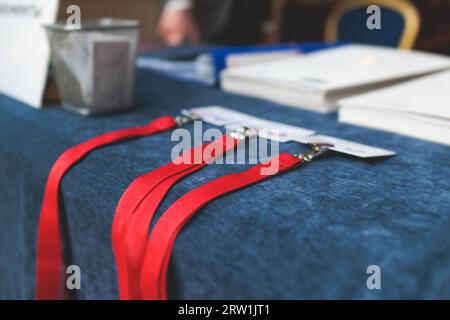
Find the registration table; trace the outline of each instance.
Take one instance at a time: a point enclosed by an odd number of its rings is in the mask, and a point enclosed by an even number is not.
[[[181,109],[210,105],[219,105],[260,117],[314,130],[318,132],[396,151],[398,155],[390,158],[366,161],[333,153],[325,155],[316,161],[282,175],[220,198],[203,208],[182,231],[175,244],[169,271],[169,299],[312,299],[450,298],[450,147],[392,134],[338,123],[335,114],[325,115],[225,93],[216,88],[208,88],[169,79],[145,70],[137,72],[136,107],[130,112],[90,117],[83,117],[54,106],[36,110],[0,94],[0,299],[33,299],[37,225],[46,179],[53,163],[65,149],[107,131],[146,124],[160,115],[178,115]],[[109,146],[91,153],[68,172],[61,185],[61,213],[64,253],[69,263],[80,266],[82,288],[75,293],[77,299],[118,299],[117,278],[110,237],[115,208],[123,192],[136,177],[169,162],[173,145],[170,131],[152,136]],[[212,165],[178,183],[165,198],[156,218],[181,195],[219,176],[244,170],[248,165]],[[378,266],[381,273],[381,289],[368,289],[368,266]],[[280,145],[281,151],[298,153],[307,149],[296,143]],[[203,129],[212,127],[204,123]],[[185,127],[192,131],[192,124]]]

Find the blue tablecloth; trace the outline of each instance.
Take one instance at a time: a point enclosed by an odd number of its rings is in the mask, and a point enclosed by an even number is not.
[[[213,88],[206,88],[164,78],[147,71],[138,71],[136,109],[127,113],[87,118],[65,111],[57,106],[36,110],[0,94],[0,298],[33,299],[37,221],[47,175],[56,158],[66,149],[89,138],[114,129],[145,124],[160,115],[177,115],[180,109],[213,104],[221,105],[254,115],[397,151],[398,156],[383,160],[362,161],[351,157],[330,154],[311,164],[222,198],[205,207],[182,231],[175,245],[169,274],[170,298],[284,299],[323,298],[368,299],[391,298],[450,298],[450,148],[393,134],[337,123],[335,114],[326,115],[290,108],[264,101],[227,94]],[[172,145],[169,132],[108,147],[94,152],[74,167],[63,180],[61,194],[63,201],[62,215],[65,252],[71,263],[80,265],[82,273],[82,289],[76,294],[79,299],[118,299],[115,265],[111,247],[110,233],[115,207],[123,191],[136,177],[169,161]],[[158,215],[182,194],[216,177],[245,169],[243,165],[213,165],[179,183],[166,198]],[[368,265],[378,265],[381,269],[381,290],[369,290],[366,285]],[[298,152],[302,149],[297,143],[281,145],[282,151]]]

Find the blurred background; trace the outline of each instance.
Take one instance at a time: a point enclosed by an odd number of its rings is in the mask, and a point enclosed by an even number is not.
[[[105,17],[138,19],[142,24],[140,38],[141,49],[148,49],[174,46],[191,45],[201,43],[235,45],[265,43],[322,41],[333,31],[326,30],[337,7],[343,3],[357,3],[361,1],[315,0],[154,0],[61,0],[59,19],[63,20],[68,16],[63,9],[72,4],[80,5],[82,12],[82,19]],[[418,13],[418,32],[410,46],[415,49],[439,53],[450,54],[450,0],[419,0],[403,1],[390,0],[386,1],[362,1],[368,3],[382,3],[409,2]]]

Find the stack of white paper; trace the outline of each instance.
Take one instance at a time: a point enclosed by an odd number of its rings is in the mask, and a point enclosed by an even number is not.
[[[450,70],[400,84],[340,101],[339,121],[389,131],[410,136],[443,144],[450,145]]]
[[[340,99],[424,75],[450,68],[450,58],[439,55],[373,46],[359,45],[350,45],[321,51],[298,57],[287,58],[281,60],[225,70],[222,74],[222,87],[225,91],[257,97],[296,107],[322,112],[336,111],[337,107],[337,101]]]

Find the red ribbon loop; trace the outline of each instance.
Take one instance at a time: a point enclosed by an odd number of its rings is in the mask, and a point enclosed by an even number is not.
[[[174,117],[166,116],[157,119],[149,124],[145,126],[123,129],[104,134],[89,140],[71,148],[63,153],[57,160],[53,166],[48,177],[39,219],[37,242],[36,273],[36,285],[35,289],[36,299],[43,300],[56,300],[61,297],[60,288],[61,284],[60,279],[61,267],[63,259],[59,226],[59,203],[58,199],[60,182],[65,174],[72,166],[89,153],[98,148],[114,143],[129,139],[147,136],[163,131],[169,130],[175,127],[176,123]]]
[[[112,239],[118,274],[120,298],[125,300],[132,299],[141,299],[139,280],[139,275],[147,241],[149,227],[154,215],[162,200],[173,185],[186,176],[199,170],[230,150],[234,149],[240,141],[225,135],[210,143],[191,149],[174,161],[136,179],[125,192],[118,204],[112,230]]]

